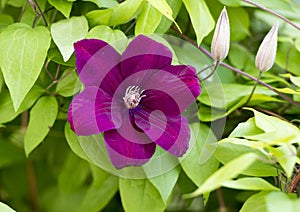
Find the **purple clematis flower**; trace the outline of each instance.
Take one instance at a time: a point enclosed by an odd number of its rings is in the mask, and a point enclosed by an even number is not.
[[[187,119],[181,115],[195,100],[202,91],[194,68],[186,65],[171,65],[172,59],[172,53],[167,47],[143,35],[139,35],[131,41],[121,56],[112,46],[103,41],[95,39],[87,39],[79,41],[74,44],[76,60],[76,65],[80,79],[85,86],[84,90],[73,98],[68,113],[68,120],[73,131],[80,136],[87,136],[104,132],[104,141],[112,164],[118,169],[128,166],[140,166],[147,162],[153,155],[157,144],[174,156],[181,157],[187,150],[189,145],[190,131]]]

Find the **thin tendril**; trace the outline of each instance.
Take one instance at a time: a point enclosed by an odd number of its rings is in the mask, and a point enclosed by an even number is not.
[[[204,68],[197,73],[197,75],[201,75],[200,74],[214,66],[214,64],[212,64]]]
[[[204,81],[211,77],[216,71],[219,66],[220,62],[221,61],[217,61],[214,65],[214,67],[211,73],[199,81]]]

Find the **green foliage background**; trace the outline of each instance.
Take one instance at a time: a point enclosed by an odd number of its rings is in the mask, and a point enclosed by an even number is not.
[[[229,211],[287,211],[297,211],[300,207],[300,186],[299,155],[300,133],[299,129],[300,111],[300,32],[296,25],[300,23],[300,2],[296,0],[253,0],[256,6],[245,0],[130,0],[122,1],[108,0],[0,0],[0,190],[0,211],[112,211],[217,211],[225,208]],[[213,63],[205,49],[209,50],[216,20],[225,5],[228,9],[231,31],[231,44],[228,57],[209,80],[201,82],[203,91],[197,100],[199,121],[191,124],[191,141],[193,145],[175,168],[160,176],[142,179],[129,179],[110,174],[98,167],[105,152],[99,152],[104,139],[100,135],[96,137],[97,142],[89,138],[80,141],[66,122],[68,106],[73,96],[82,89],[76,73],[73,43],[84,38],[98,38],[108,42],[121,52],[126,48],[125,44],[115,44],[119,39],[127,40],[127,36],[157,33],[181,37],[191,44],[172,49],[179,60],[196,67],[198,71]],[[262,81],[270,86],[258,86],[250,102],[246,102],[254,84],[253,78],[259,74],[253,62],[259,45],[267,32],[276,21],[280,23],[277,55],[274,67],[262,75]],[[296,26],[259,7],[259,4],[294,22]],[[143,173],[147,178],[147,171],[142,167],[128,170]],[[152,169],[162,170],[158,163]],[[201,79],[209,72],[205,72],[200,75]]]

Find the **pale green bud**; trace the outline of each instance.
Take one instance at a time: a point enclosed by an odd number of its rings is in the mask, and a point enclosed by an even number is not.
[[[277,43],[278,25],[278,21],[271,29],[265,37],[260,46],[257,53],[256,57],[255,64],[258,70],[263,71],[268,71],[273,65],[275,61],[276,54],[277,48]]]
[[[215,62],[219,62],[226,58],[228,54],[230,42],[230,29],[229,20],[226,8],[224,7],[218,19],[215,29],[213,37],[211,46],[211,50],[212,56],[215,61]]]

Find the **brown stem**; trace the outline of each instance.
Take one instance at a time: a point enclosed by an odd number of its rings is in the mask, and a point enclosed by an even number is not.
[[[260,80],[258,80],[258,83],[272,91],[280,96],[287,101],[294,105],[298,107],[300,107],[300,103],[294,101],[293,99],[278,91],[274,88],[268,84]],[[189,42],[195,46],[206,55],[210,58],[213,59],[211,54],[209,51],[202,47],[197,45],[197,43],[193,40],[187,36],[179,32],[176,28],[177,27],[172,27],[173,30],[182,38]],[[255,81],[258,79],[249,74],[231,66],[223,62],[221,62],[220,65],[230,70],[246,77],[254,81]]]
[[[34,28],[36,21],[36,19],[40,16],[41,16],[43,20],[46,27],[48,26],[48,24],[45,16],[37,1],[36,0],[32,0],[32,1],[34,4],[36,8],[36,9],[35,11],[37,16],[36,17],[34,20],[33,24],[32,25],[33,29]],[[34,7],[33,9],[35,9]]]
[[[262,112],[278,118],[282,120],[290,123],[292,121],[290,121],[276,113],[273,112],[262,108],[255,107],[255,109]]]
[[[300,173],[298,173],[293,179],[291,183],[290,190],[289,188],[289,193],[292,193],[296,187],[300,180]]]
[[[26,159],[26,167],[27,177],[29,188],[29,195],[31,206],[32,211],[40,211],[40,208],[38,198],[38,190],[36,181],[36,177],[35,172],[34,165],[32,161],[33,160],[28,159],[27,161]]]
[[[292,26],[298,30],[300,30],[300,26],[299,26],[283,16],[274,11],[259,4],[251,1],[252,0],[241,0],[244,2],[252,5],[263,10],[272,14],[276,16]]]
[[[46,72],[53,82],[55,80],[48,68],[49,64],[51,61],[52,60],[47,60],[45,64],[45,68]]]
[[[222,192],[221,188],[220,188],[218,189],[217,190],[217,195],[220,207],[220,212],[226,212],[226,207]]]
[[[40,211],[39,203],[38,198],[38,191],[37,187],[35,171],[34,166],[32,160],[28,159],[26,161],[26,168],[27,178],[29,189],[29,197],[32,211]],[[26,111],[22,113],[21,118],[21,125],[24,136],[28,126],[28,111]]]
[[[70,71],[65,74],[58,79],[54,79],[52,83],[46,88],[46,91],[49,91],[50,88],[62,80],[76,70],[74,69]],[[58,75],[57,73],[56,75]]]

